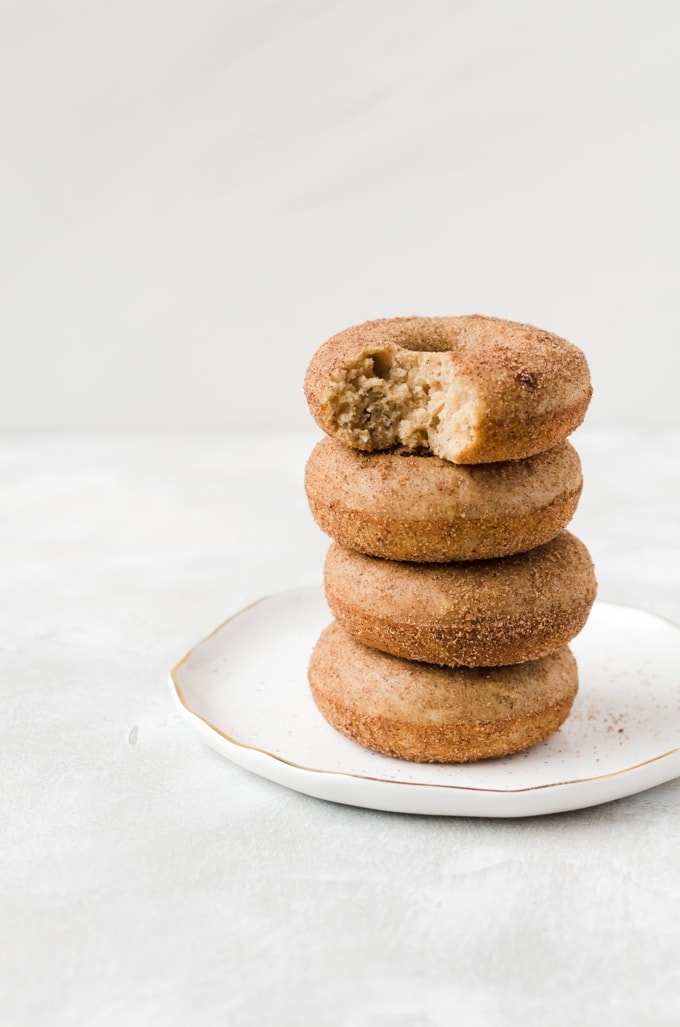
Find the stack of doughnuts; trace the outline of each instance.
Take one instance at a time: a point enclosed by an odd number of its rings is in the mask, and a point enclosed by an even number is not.
[[[412,761],[466,762],[523,751],[554,733],[569,715],[578,687],[577,666],[568,645],[585,624],[597,590],[592,562],[585,545],[567,530],[582,489],[580,460],[567,438],[584,418],[592,391],[584,353],[564,339],[531,326],[482,316],[380,320],[353,327],[328,340],[311,359],[304,388],[312,415],[327,435],[314,449],[306,465],[305,488],[313,517],[332,540],[324,568],[325,593],[335,620],[320,636],[311,657],[308,674],[313,698],[328,723],[355,742],[380,753]]]

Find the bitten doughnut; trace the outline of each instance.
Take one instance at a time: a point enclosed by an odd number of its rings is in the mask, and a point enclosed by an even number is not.
[[[323,632],[314,649],[309,666],[309,679],[312,695],[321,714],[337,730],[362,746],[387,755],[420,762],[466,762],[523,751],[554,733],[567,718],[578,690],[577,664],[568,648],[535,661],[513,666],[490,668],[446,668],[414,663],[367,648],[349,636],[339,625],[333,624]]]
[[[592,560],[584,544],[567,531],[551,541],[522,554],[492,560],[442,564],[417,564],[377,559],[331,544],[323,570],[327,601],[336,619],[353,637],[367,645],[406,659],[450,666],[500,666],[536,659],[563,648],[583,628],[597,592]]]
[[[531,549],[557,536],[566,526],[574,514],[582,488],[581,466],[577,453],[567,441],[547,451],[525,459],[484,465],[460,466],[433,456],[410,454],[404,450],[374,453],[359,452],[327,437],[317,444],[306,465],[305,486],[311,512],[321,529],[344,546],[373,556],[402,561],[435,562],[476,560],[503,556]]]
[[[400,446],[412,451],[425,450],[455,463],[475,464],[523,458],[548,449],[565,439],[583,420],[592,392],[587,364],[583,352],[562,338],[529,325],[476,315],[461,317],[411,317],[373,321],[347,329],[325,342],[310,361],[305,380],[305,392],[313,417],[326,433],[353,448],[372,452]]]

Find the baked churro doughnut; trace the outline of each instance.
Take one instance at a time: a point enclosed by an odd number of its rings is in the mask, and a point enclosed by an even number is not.
[[[400,561],[439,562],[487,559],[525,551],[552,539],[565,528],[574,514],[583,485],[578,454],[568,442],[522,460],[464,467],[432,456],[410,454],[405,450],[369,453],[351,449],[327,437],[314,448],[305,468],[305,486],[311,512],[321,529],[345,547],[374,556]]]
[[[580,350],[562,338],[529,325],[476,315],[463,317],[411,317],[373,321],[347,329],[325,342],[310,361],[305,380],[305,392],[313,417],[324,431],[352,448],[373,452],[400,446],[412,451],[425,450],[455,463],[470,464],[520,459],[550,448],[566,438],[583,420],[592,392],[586,359]]]
[[[406,659],[450,666],[501,666],[536,659],[563,648],[583,628],[597,592],[592,560],[584,544],[567,531],[551,541],[522,554],[490,560],[442,564],[417,564],[377,559],[331,544],[325,563],[324,578],[327,601],[336,619],[353,637],[367,645]]]
[[[375,751],[406,760],[426,762],[466,762],[523,751],[554,733],[568,716],[578,689],[577,664],[568,648],[538,660],[512,666],[488,668],[453,668],[414,663],[364,647],[335,623],[324,630],[313,652],[308,670],[312,695],[322,715],[333,727],[357,743]]]

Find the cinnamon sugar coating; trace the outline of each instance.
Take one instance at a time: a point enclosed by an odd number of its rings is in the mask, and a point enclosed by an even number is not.
[[[585,545],[569,532],[563,532],[554,539],[527,552],[491,560],[438,564],[419,564],[376,559],[332,543],[325,562],[324,579],[327,601],[337,621],[355,638],[368,646],[406,659],[450,666],[500,666],[533,660],[562,649],[583,628],[597,593],[592,561]]]
[[[525,750],[555,733],[569,714],[579,685],[575,660],[567,648],[538,660],[513,666],[488,668],[445,668],[407,661],[365,647],[335,623],[323,631],[312,654],[309,669],[310,690],[321,713],[333,727],[357,743],[378,752],[406,760],[426,762],[464,762],[502,756]]]
[[[345,330],[324,343],[310,361],[305,380],[305,392],[313,417],[324,431],[350,447],[367,451],[385,450],[400,446],[413,451],[429,451],[454,463],[471,464],[520,459],[548,449],[565,439],[583,420],[592,392],[587,364],[582,352],[564,339],[529,325],[475,315],[466,317],[402,318],[373,321]]]
[[[583,485],[578,454],[568,442],[523,460],[462,467],[433,456],[411,454],[404,450],[374,453],[360,452],[325,437],[314,449],[305,468],[305,486],[311,512],[321,529],[345,547],[374,556],[400,561],[439,562],[487,559],[522,552],[550,540],[566,527],[575,511]]]

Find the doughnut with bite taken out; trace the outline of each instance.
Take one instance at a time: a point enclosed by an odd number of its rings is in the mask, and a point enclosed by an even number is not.
[[[373,321],[347,329],[325,342],[311,359],[305,379],[305,392],[313,417],[326,433],[352,448],[372,452],[400,447],[415,452],[428,452],[457,464],[474,464],[521,459],[553,447],[566,438],[583,420],[592,392],[587,362],[581,350],[558,336],[526,324],[475,315],[459,317],[408,317]]]

